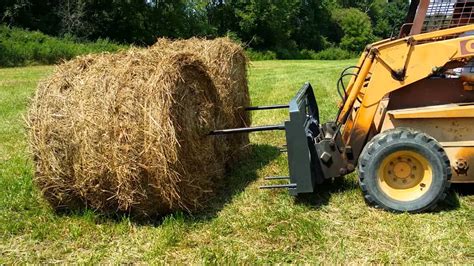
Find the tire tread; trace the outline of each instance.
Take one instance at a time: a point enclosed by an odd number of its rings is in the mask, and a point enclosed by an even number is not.
[[[443,190],[432,203],[419,210],[411,211],[409,212],[421,212],[436,209],[438,202],[444,200],[446,197],[451,184],[450,182],[452,175],[449,158],[441,145],[432,137],[422,132],[407,128],[397,128],[385,131],[373,137],[372,140],[367,143],[360,156],[359,161],[364,163],[359,163],[358,171],[359,173],[359,183],[366,202],[370,205],[376,208],[382,208],[391,211],[399,211],[388,208],[379,202],[370,194],[365,181],[367,172],[368,162],[370,162],[370,158],[377,149],[384,144],[403,139],[413,139],[418,140],[430,146],[432,150],[437,152],[442,158],[446,168],[447,178]]]

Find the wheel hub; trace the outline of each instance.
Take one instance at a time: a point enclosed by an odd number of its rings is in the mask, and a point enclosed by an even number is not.
[[[421,196],[425,193],[427,185],[431,184],[432,173],[431,170],[431,166],[425,158],[419,154],[411,151],[400,151],[387,156],[383,161],[379,169],[379,185],[385,193],[391,197],[401,201],[407,201],[415,199]]]
[[[411,165],[408,164],[408,163],[401,161],[399,161],[394,167],[394,173],[396,177],[397,178],[404,179],[410,176],[411,174]]]

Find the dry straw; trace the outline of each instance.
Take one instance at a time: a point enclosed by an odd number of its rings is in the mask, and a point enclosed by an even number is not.
[[[168,52],[179,51],[200,54],[201,59],[209,69],[209,73],[217,89],[222,105],[221,105],[218,119],[219,124],[222,128],[243,127],[250,125],[250,117],[244,108],[250,105],[250,99],[248,91],[247,77],[247,65],[248,61],[241,46],[234,43],[227,38],[220,38],[213,40],[205,40],[197,38],[190,38],[192,39],[177,41],[171,41],[167,39],[161,39],[151,48],[155,50]],[[220,146],[227,159],[232,158],[231,162],[246,153],[249,141],[248,134],[239,134],[225,137],[225,145]]]
[[[208,132],[216,128],[245,126],[251,123],[243,110],[249,103],[246,75],[247,60],[241,48],[227,39],[219,39],[212,41],[194,39],[187,41],[172,42],[161,40],[150,49],[133,49],[120,53],[83,56],[58,66],[54,74],[39,85],[28,114],[28,123],[31,147],[36,167],[35,181],[53,207],[70,209],[86,205],[104,212],[128,212],[142,216],[161,215],[177,210],[193,211],[202,208],[219,187],[226,170],[248,145],[248,136],[244,135],[227,138],[208,137]]]

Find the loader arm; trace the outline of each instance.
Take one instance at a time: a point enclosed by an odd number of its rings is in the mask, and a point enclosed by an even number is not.
[[[474,36],[466,36],[462,34],[474,31],[474,24],[465,26],[416,35],[392,41],[384,41],[369,45],[359,61],[355,77],[349,83],[346,97],[337,118],[337,123],[343,125],[342,132],[342,138],[345,146],[350,148],[351,156],[346,157],[349,164],[356,164],[358,158],[369,137],[369,133],[373,124],[375,113],[382,98],[389,93],[430,76],[441,70],[447,63],[455,61],[467,62],[474,57]],[[357,103],[358,96],[361,102]]]

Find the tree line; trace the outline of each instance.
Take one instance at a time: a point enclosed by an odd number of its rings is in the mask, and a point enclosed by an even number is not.
[[[37,30],[53,36],[78,38],[78,40],[89,41],[103,38],[125,44],[148,45],[154,43],[157,37],[184,38],[199,36],[210,38],[227,35],[240,40],[254,50],[270,50],[282,54],[305,49],[318,51],[333,47],[339,47],[346,50],[358,52],[368,43],[397,33],[406,15],[409,4],[407,0],[358,0],[354,1],[344,0],[119,0],[1,0],[0,5],[1,22],[9,26]]]

